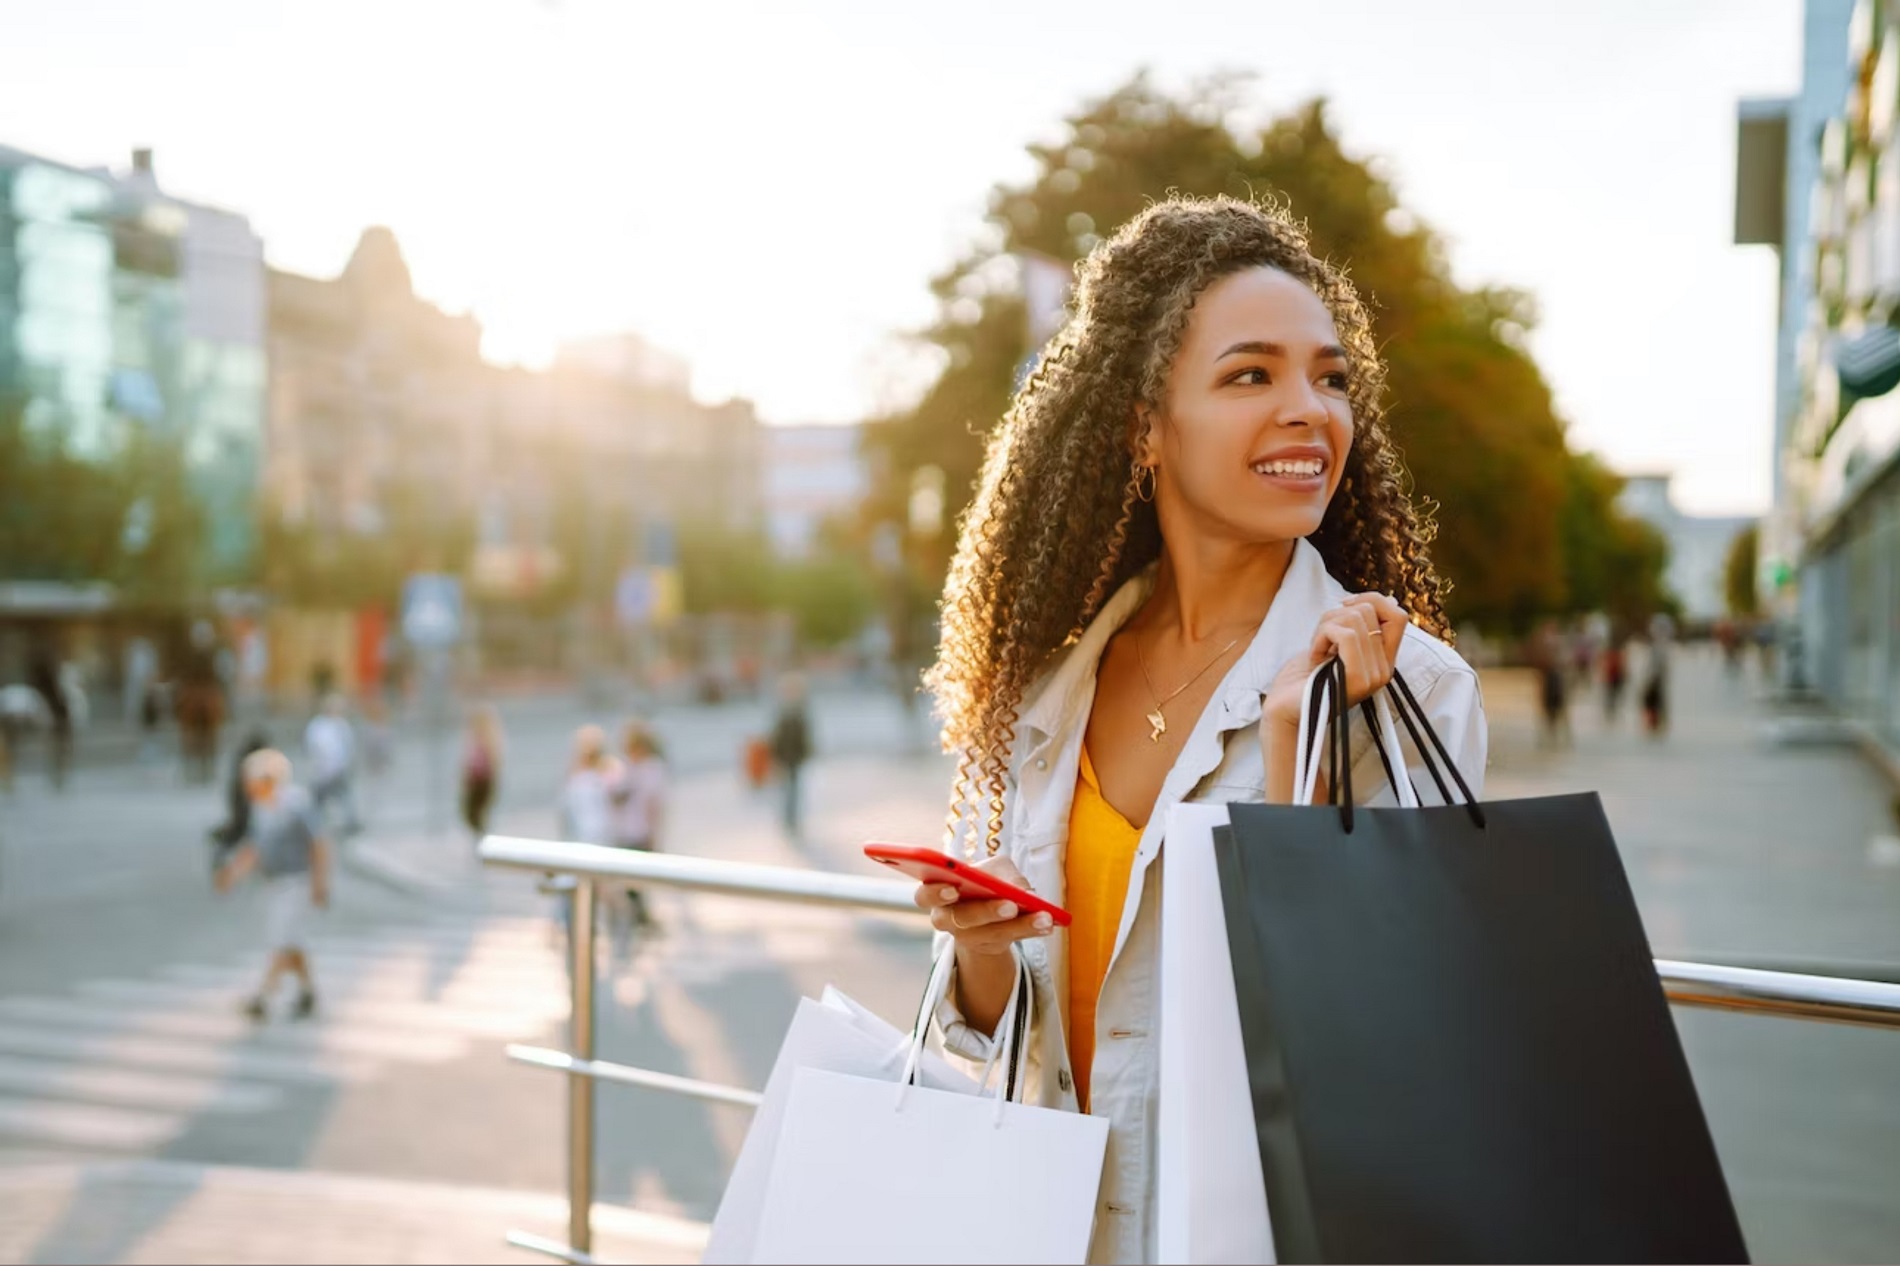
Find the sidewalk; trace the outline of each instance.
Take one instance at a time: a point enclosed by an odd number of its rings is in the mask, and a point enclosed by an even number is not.
[[[554,1195],[329,1174],[195,1165],[164,1161],[101,1161],[0,1167],[0,1261],[26,1263],[264,1263],[354,1266],[547,1262],[549,1258],[507,1245],[505,1235],[514,1229],[561,1242],[566,1240],[566,1201]],[[600,1260],[640,1263],[697,1262],[705,1247],[704,1225],[608,1205],[594,1209],[595,1256]]]

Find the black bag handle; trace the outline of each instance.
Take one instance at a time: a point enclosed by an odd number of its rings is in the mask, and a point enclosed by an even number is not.
[[[1456,784],[1463,803],[1474,823],[1481,829],[1486,825],[1483,810],[1403,676],[1395,669],[1390,689],[1395,711],[1405,726],[1447,804],[1452,803],[1452,799],[1424,741],[1419,734],[1421,729]]]
[[[1321,709],[1331,704],[1327,725],[1327,772],[1329,783],[1329,803],[1340,808],[1342,827],[1349,834],[1353,829],[1350,741],[1351,709],[1344,704],[1347,696],[1346,670],[1336,655],[1323,666],[1306,721],[1309,744],[1316,739]],[[1387,692],[1394,709],[1411,738],[1445,805],[1455,803],[1439,764],[1448,772],[1473,823],[1482,829],[1487,823],[1482,809],[1404,677],[1396,669]],[[1396,787],[1398,776],[1380,738],[1377,714],[1370,697],[1358,706],[1373,736],[1373,744],[1391,786]]]

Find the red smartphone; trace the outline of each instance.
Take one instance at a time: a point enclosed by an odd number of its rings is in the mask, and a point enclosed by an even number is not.
[[[1068,927],[1073,919],[1069,912],[1028,891],[997,878],[970,863],[953,858],[935,849],[874,841],[864,846],[864,855],[924,883],[954,887],[962,897],[986,900],[1006,900],[1014,902],[1023,913],[1047,913],[1058,926]]]

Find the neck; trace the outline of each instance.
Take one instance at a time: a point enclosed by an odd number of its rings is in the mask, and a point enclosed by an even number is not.
[[[1156,631],[1173,631],[1187,644],[1243,636],[1261,624],[1289,568],[1296,542],[1290,540],[1266,543],[1190,542],[1185,548],[1164,545],[1153,593],[1145,615]]]

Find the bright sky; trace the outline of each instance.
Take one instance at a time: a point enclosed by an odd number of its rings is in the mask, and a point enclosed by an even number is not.
[[[1350,149],[1382,158],[1408,207],[1447,236],[1460,280],[1509,283],[1535,292],[1544,318],[1533,345],[1578,440],[1624,469],[1674,469],[1685,507],[1710,512],[1758,510],[1768,500],[1775,279],[1770,251],[1730,246],[1736,98],[1793,91],[1799,78],[1800,0],[1337,0],[1320,6],[1103,0],[1078,8],[1000,0],[928,5],[849,0],[703,0],[679,5],[593,0],[1,0],[0,141],[79,165],[124,164],[133,145],[155,146],[160,180],[173,193],[247,212],[278,266],[330,276],[368,223],[394,227],[423,295],[483,320],[492,357],[538,363],[564,337],[631,328],[690,359],[700,396],[748,395],[773,422],[852,420],[915,385],[919,364],[898,336],[932,315],[926,281],[977,233],[989,186],[1031,170],[1022,146],[1144,64],[1168,83],[1221,67],[1255,70],[1263,106],[1280,109],[1325,92]]]

